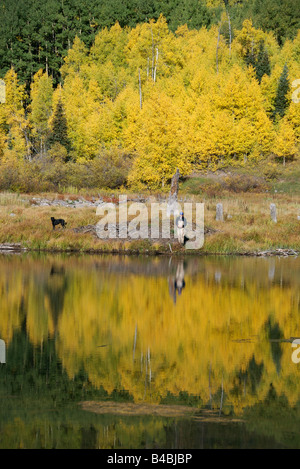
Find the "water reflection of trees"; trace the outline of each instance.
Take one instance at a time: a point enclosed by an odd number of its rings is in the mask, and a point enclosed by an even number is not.
[[[297,448],[300,444],[296,437],[299,426],[300,416],[298,408],[292,409],[285,397],[279,396],[270,388],[264,402],[256,404],[247,410],[247,424],[228,421],[221,424],[195,419],[179,419],[146,416],[126,417],[107,415],[100,416],[81,411],[79,406],[70,405],[72,401],[113,399],[121,402],[133,399],[130,395],[116,390],[109,396],[103,388],[94,388],[87,375],[82,369],[70,380],[55,350],[55,339],[49,339],[38,346],[33,346],[24,328],[15,332],[9,348],[9,360],[7,366],[0,368],[0,409],[1,433],[0,448],[106,448],[110,449],[127,448],[191,448],[265,447],[269,448],[285,446]],[[202,405],[198,398],[181,391],[177,396],[168,393],[162,404]],[[252,376],[257,376],[256,364],[252,364]],[[290,431],[292,438],[288,440]]]
[[[55,352],[69,378],[74,378],[82,369],[95,389],[103,387],[108,394],[117,389],[128,391],[135,401],[161,402],[168,396],[177,396],[185,392],[192,396],[200,396],[202,404],[228,412],[238,413],[266,398],[271,383],[278,395],[286,395],[290,406],[297,402],[299,394],[299,369],[291,362],[291,345],[269,340],[300,335],[298,323],[299,303],[300,263],[295,259],[244,259],[188,258],[183,265],[179,259],[171,266],[168,258],[151,260],[111,257],[107,258],[70,258],[66,260],[55,257],[48,262],[21,257],[12,261],[7,258],[1,260],[0,288],[1,314],[0,334],[9,345],[23,322],[32,345],[41,346],[50,338],[54,339]],[[185,287],[180,300],[175,303],[169,293],[168,278],[175,278],[179,266],[184,268]]]

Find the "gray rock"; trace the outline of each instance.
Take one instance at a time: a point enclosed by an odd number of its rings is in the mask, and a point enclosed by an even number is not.
[[[277,223],[276,206],[275,204],[270,204],[270,210],[271,218],[274,223]]]
[[[216,207],[216,221],[222,221],[224,220],[223,211],[223,205],[220,203],[218,203]]]

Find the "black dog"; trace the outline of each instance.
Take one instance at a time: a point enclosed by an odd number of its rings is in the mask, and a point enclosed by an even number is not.
[[[51,217],[52,224],[53,228],[53,230],[55,230],[55,226],[61,224],[62,227],[65,228],[67,223],[66,223],[64,219],[56,219],[53,217]]]

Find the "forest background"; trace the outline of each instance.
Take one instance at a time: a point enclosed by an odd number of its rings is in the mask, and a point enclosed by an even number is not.
[[[290,166],[297,174],[300,134],[300,0],[239,0],[178,0],[168,1],[144,0],[99,2],[95,0],[50,0],[43,2],[31,0],[2,0],[0,11],[0,76],[6,84],[5,95],[0,106],[0,190],[27,192],[90,188],[145,190],[165,190],[177,167],[184,177],[228,167],[241,168],[249,173],[256,169],[267,181],[276,178],[282,169]]]

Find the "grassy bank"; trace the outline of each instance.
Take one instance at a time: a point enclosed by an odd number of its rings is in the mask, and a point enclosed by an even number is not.
[[[0,243],[17,243],[29,250],[90,252],[114,252],[129,253],[133,252],[150,254],[163,253],[196,253],[192,250],[186,250],[174,239],[117,239],[100,240],[89,227],[93,226],[100,220],[96,213],[96,206],[76,206],[75,203],[78,199],[89,201],[92,197],[67,194],[42,194],[50,201],[74,201],[66,206],[51,205],[43,206],[37,205],[32,195],[20,195],[12,193],[0,193]],[[202,193],[202,195],[192,194],[182,190],[179,195],[179,201],[194,202],[204,202],[205,214],[205,234],[204,245],[198,253],[223,254],[250,254],[279,248],[300,251],[300,195],[276,192],[246,193],[236,193],[227,191],[217,194]],[[67,229],[56,228],[53,232],[50,217],[66,219]],[[216,203],[223,203],[224,222],[216,221]],[[270,215],[270,203],[275,203],[277,208],[277,224],[272,221]],[[114,201],[118,200],[118,193],[109,198],[106,192],[103,200]],[[148,206],[156,200],[153,196],[145,200]],[[136,200],[132,193],[132,199]]]

